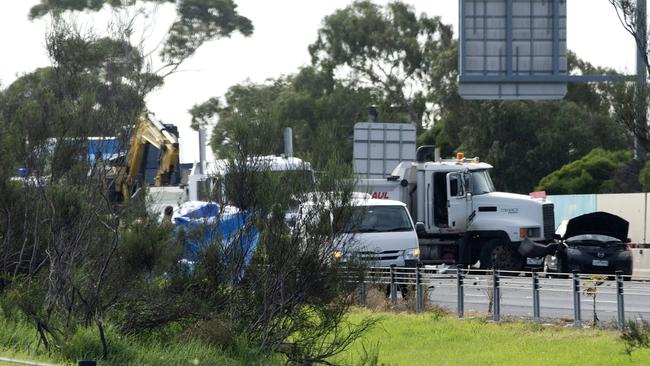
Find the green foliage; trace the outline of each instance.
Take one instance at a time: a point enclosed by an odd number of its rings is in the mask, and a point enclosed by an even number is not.
[[[80,155],[81,144],[74,144],[75,139],[91,136],[115,136],[133,123],[136,115],[142,111],[144,104],[141,88],[146,87],[140,82],[153,80],[143,70],[143,58],[138,51],[123,41],[80,34],[70,25],[57,22],[47,38],[47,46],[55,66],[38,69],[17,79],[3,92],[0,111],[4,118],[3,131],[9,132],[13,139],[7,142],[13,144],[17,154],[15,159],[47,176],[43,159],[49,159],[49,150],[53,146],[59,150],[48,165],[54,176],[58,176],[69,167],[74,165],[71,159],[76,159]],[[54,137],[58,143],[52,143]]]
[[[369,317],[382,316],[380,324],[365,335],[347,352],[334,360],[342,364],[354,365],[365,356],[361,346],[378,343],[379,351],[379,365],[402,365],[423,366],[430,365],[432,360],[445,360],[439,363],[445,365],[466,364],[559,366],[571,364],[580,365],[646,365],[650,360],[650,349],[639,349],[630,357],[623,353],[625,342],[620,339],[620,333],[615,330],[594,328],[584,329],[546,324],[542,325],[520,321],[494,323],[489,318],[475,314],[464,319],[458,319],[451,314],[433,322],[428,313],[416,314],[394,313],[374,313],[364,310],[359,310],[352,313],[351,320],[355,321]]]
[[[269,85],[237,85],[230,88],[225,97],[227,106],[218,110],[219,122],[213,131],[211,144],[214,150],[220,158],[235,157],[238,149],[242,149],[253,155],[261,155],[270,154],[276,151],[282,138],[281,126],[277,125],[280,122],[273,104],[287,84],[283,81],[279,80]],[[194,106],[193,111],[205,110],[213,102],[209,101],[199,106]]]
[[[221,104],[219,98],[214,97],[200,104],[198,104],[192,107],[189,112],[192,115],[191,126],[193,129],[198,130],[206,126],[210,121],[212,117],[218,113],[221,109]]]
[[[292,127],[294,132],[294,150],[296,155],[309,161],[318,169],[324,166],[329,158],[336,151],[344,161],[351,161],[352,147],[350,138],[354,123],[367,120],[366,109],[375,100],[368,89],[358,87],[353,83],[336,81],[328,74],[311,67],[305,67],[293,76],[268,81],[264,84],[250,84],[236,85],[230,88],[225,97],[225,103],[221,104],[214,98],[191,109],[193,120],[198,124],[204,124],[217,114],[220,119],[213,131],[211,145],[216,154],[222,158],[233,156],[234,152],[232,141],[245,141],[249,146],[245,149],[259,155],[278,154],[283,152],[282,128]]]
[[[643,167],[640,172],[639,176],[639,180],[641,184],[642,188],[644,192],[649,192],[650,190],[650,166],[649,159],[643,166]]]
[[[90,0],[92,1],[84,0],[51,0],[49,1],[41,1],[41,4],[35,5],[30,9],[29,18],[34,19],[44,16],[50,12],[54,12],[57,14],[67,10],[76,11],[90,10],[95,11],[101,10],[106,3],[112,6],[120,6],[127,1],[119,0]],[[126,0],[132,3],[132,0]]]
[[[631,152],[625,151],[606,151],[602,149],[595,149],[580,159],[565,165],[560,169],[543,178],[536,189],[546,191],[550,194],[576,194],[605,193],[612,192],[615,188],[613,179],[613,175],[616,170],[624,167],[632,158]]]
[[[177,18],[168,30],[168,36],[161,50],[160,54],[164,61],[172,65],[178,65],[191,56],[206,42],[219,38],[226,37],[237,31],[246,36],[252,35],[253,29],[252,22],[247,18],[238,14],[235,2],[231,0],[145,0],[146,1],[160,3],[176,3]],[[106,5],[116,8],[122,8],[132,6],[137,2],[133,0],[41,0],[41,3],[31,8],[29,16],[31,20],[39,18],[51,13],[57,16],[66,11],[99,11]]]
[[[103,357],[102,348],[96,329],[89,327],[81,327],[74,332],[60,348],[47,352],[34,349],[33,326],[25,321],[8,319],[0,313],[0,355],[25,360],[32,360],[60,364],[73,364],[82,359],[98,360],[101,365],[193,365],[281,365],[281,360],[262,356],[243,342],[238,341],[230,347],[215,346],[200,340],[188,339],[176,332],[170,335],[159,332],[150,333],[146,336],[122,335],[116,327],[110,325],[106,326],[106,335],[111,351],[107,357]]]
[[[172,229],[171,225],[161,225],[154,219],[148,218],[144,220],[138,220],[129,224],[123,229],[119,251],[121,257],[124,261],[125,266],[130,273],[144,272],[149,273],[155,270],[159,271],[158,275],[160,275],[174,266],[175,263],[180,259],[182,252],[182,247],[172,238]]]
[[[448,56],[443,52],[451,46],[453,37],[451,26],[442,23],[439,17],[429,17],[424,14],[417,16],[413,7],[402,2],[392,2],[383,7],[368,1],[355,1],[344,9],[338,10],[324,19],[322,28],[318,31],[318,38],[309,48],[313,64],[328,72],[344,73],[347,67],[352,70],[352,75],[346,79],[360,79],[380,96],[382,108],[385,112],[384,120],[405,120],[416,124],[420,133],[425,120],[426,102],[430,99],[431,87],[434,83],[430,78],[430,74],[442,57]]]
[[[528,193],[535,187],[541,178],[558,169],[565,164],[580,158],[595,148],[622,149],[630,146],[630,139],[624,128],[615,122],[610,115],[612,104],[609,89],[591,84],[569,84],[566,99],[559,101],[464,101],[457,93],[456,82],[435,90],[433,100],[439,104],[440,115],[431,132],[435,137],[436,145],[442,148],[445,156],[461,150],[467,156],[478,156],[494,166],[493,177],[497,189],[511,192]],[[442,80],[457,80],[457,64],[450,53],[448,62],[440,63],[438,68],[434,68],[435,78]],[[585,74],[608,71],[597,69],[570,53],[568,69]],[[456,53],[456,44],[450,52]]]
[[[169,30],[169,36],[161,52],[162,59],[174,63],[179,63],[193,55],[202,44],[213,39],[230,36],[234,32],[238,31],[245,36],[251,35],[253,31],[252,22],[247,18],[238,14],[236,10],[237,6],[232,0],[183,0],[178,2],[177,9],[178,17]]]
[[[644,319],[639,320],[641,321],[632,320],[628,320],[625,328],[621,334],[621,338],[625,344],[625,350],[626,354],[631,355],[635,350],[650,349],[650,323]]]

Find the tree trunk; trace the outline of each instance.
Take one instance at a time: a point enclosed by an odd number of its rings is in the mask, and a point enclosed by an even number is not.
[[[108,355],[108,351],[109,352],[107,343],[103,326],[101,320],[98,315],[95,318],[95,322],[97,326],[99,333],[100,339],[102,346],[102,350],[103,358],[106,359]]]

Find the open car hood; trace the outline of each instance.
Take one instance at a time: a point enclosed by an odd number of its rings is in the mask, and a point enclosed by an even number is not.
[[[627,238],[629,226],[629,222],[619,216],[604,212],[594,212],[576,217],[568,221],[565,233],[562,237],[564,240],[578,235],[591,234],[605,235],[616,238],[623,242],[625,242]]]

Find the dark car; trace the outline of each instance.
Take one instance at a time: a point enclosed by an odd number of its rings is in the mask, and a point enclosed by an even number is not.
[[[576,217],[568,221],[560,242],[554,254],[546,257],[546,270],[562,273],[569,273],[575,270],[581,273],[596,274],[613,274],[617,271],[622,271],[624,275],[632,276],[632,255],[627,244],[630,240],[627,238],[629,223],[620,217],[606,212],[596,212]],[[558,232],[562,231],[563,227],[559,227]]]

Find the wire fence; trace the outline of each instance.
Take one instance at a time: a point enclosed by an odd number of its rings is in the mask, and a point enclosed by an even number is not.
[[[571,310],[574,326],[583,326],[583,305],[592,305],[584,311],[593,311],[594,321],[597,317],[597,307],[600,314],[607,313],[616,323],[618,328],[623,329],[625,325],[626,313],[641,317],[644,312],[650,314],[650,278],[631,277],[618,272],[612,275],[580,273],[558,273],[550,274],[533,271],[484,270],[461,268],[442,270],[424,267],[394,267],[371,267],[360,287],[360,304],[365,307],[368,285],[382,285],[388,287],[388,294],[391,304],[399,302],[398,291],[403,292],[408,288],[415,287],[415,310],[420,313],[425,307],[425,300],[454,306],[459,318],[463,318],[465,314],[465,304],[481,296],[488,301],[488,310],[495,321],[501,320],[503,305],[507,306],[511,309],[523,309],[532,315],[532,320],[539,323],[542,319],[542,309],[554,313],[556,318],[561,311]],[[442,296],[437,299],[433,295],[425,299],[425,289],[433,289]],[[633,303],[626,308],[626,297]],[[483,295],[476,296],[476,290]]]

